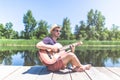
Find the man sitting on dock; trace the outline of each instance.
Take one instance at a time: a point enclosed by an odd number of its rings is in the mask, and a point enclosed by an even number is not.
[[[59,39],[61,27],[55,24],[55,25],[52,26],[50,30],[50,32],[51,36],[47,37],[46,37],[41,41],[36,44],[36,47],[40,50],[39,53],[39,58],[41,61],[41,62],[47,66],[48,70],[55,71],[59,71],[60,69],[64,69],[66,68],[68,63],[70,63],[72,66],[72,71],[81,72],[87,70],[89,70],[91,66],[90,64],[84,65],[81,64],[77,57],[74,53],[75,47],[75,45],[81,45],[82,43],[83,42],[77,43],[74,45],[69,46],[71,47],[71,52],[61,51],[59,47],[58,49],[58,46],[55,45],[57,42],[58,37]],[[47,55],[50,57],[45,56]]]

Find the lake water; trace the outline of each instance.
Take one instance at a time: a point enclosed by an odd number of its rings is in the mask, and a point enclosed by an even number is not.
[[[84,64],[89,64],[89,63],[93,65],[93,66],[104,67],[120,67],[120,49],[118,48],[93,48],[95,49],[91,48],[77,48],[75,52],[75,53],[83,65]],[[24,47],[26,48],[23,47],[11,48],[6,47],[8,48],[3,47],[5,48],[0,48],[0,64],[3,65],[7,65],[22,66],[27,66],[42,65],[39,59],[38,58],[38,54],[37,56],[38,51],[35,47],[31,48],[27,47],[28,48]]]

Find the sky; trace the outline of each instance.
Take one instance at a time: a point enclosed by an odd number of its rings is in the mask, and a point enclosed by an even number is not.
[[[0,0],[0,23],[2,23],[4,25],[9,22],[12,22],[14,30],[19,32],[23,30],[24,30],[23,18],[24,14],[26,14],[28,10],[31,10],[32,12],[33,17],[35,18],[37,22],[41,20],[44,20],[49,23],[47,24],[50,25],[57,24],[62,25],[63,23],[63,19],[67,17],[69,20],[70,18],[71,28],[73,31],[75,26],[77,23],[78,25],[80,24],[79,22],[83,20],[84,21],[88,20],[87,19],[87,15],[88,13],[92,8],[94,11],[96,10],[100,11],[105,18],[105,27],[108,27],[106,28],[111,29],[113,23],[114,24],[120,27],[120,0]]]

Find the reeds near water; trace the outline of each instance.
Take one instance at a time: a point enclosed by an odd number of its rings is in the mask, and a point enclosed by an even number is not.
[[[34,46],[41,40],[32,40],[18,39],[0,39],[0,46]],[[111,46],[109,45],[114,46],[119,46],[120,45],[120,41],[83,41],[83,44],[81,45],[86,46],[108,46],[106,45]],[[58,43],[59,41],[62,45],[66,45],[71,44],[79,41],[73,40],[59,40]]]

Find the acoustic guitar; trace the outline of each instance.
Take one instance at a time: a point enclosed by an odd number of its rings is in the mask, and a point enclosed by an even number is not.
[[[42,63],[47,66],[55,63],[56,61],[59,57],[59,55],[57,54],[69,52],[71,51],[71,46],[77,46],[82,44],[82,42],[77,42],[69,45],[67,45],[63,47],[60,43],[57,43],[53,46],[55,46],[59,49],[58,53],[55,53],[51,50],[44,50],[40,49],[38,53],[39,53],[39,58]]]

